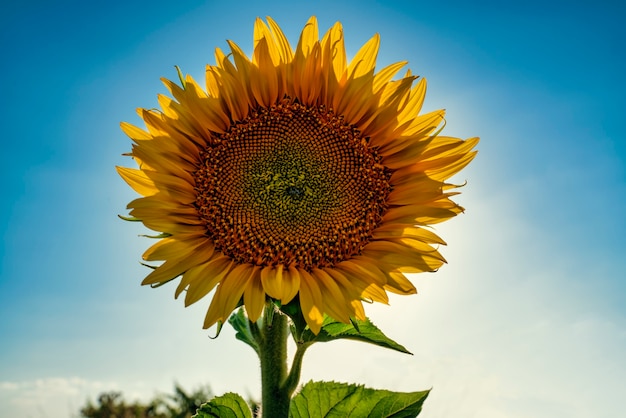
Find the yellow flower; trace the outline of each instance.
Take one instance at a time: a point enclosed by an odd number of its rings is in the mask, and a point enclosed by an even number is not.
[[[123,122],[122,129],[134,142],[132,153],[139,169],[118,167],[119,174],[142,197],[129,203],[130,214],[150,229],[163,233],[160,240],[143,254],[144,261],[164,261],[147,276],[142,284],[157,286],[182,276],[175,293],[177,298],[184,290],[186,307],[215,290],[203,327],[225,321],[242,299],[250,320],[258,320],[268,296],[285,304],[297,297],[311,331],[318,333],[325,313],[339,321],[365,318],[362,300],[388,303],[387,291],[407,295],[417,292],[404,274],[437,270],[445,261],[435,247],[445,243],[426,226],[447,220],[463,210],[450,199],[456,186],[445,182],[473,159],[478,138],[465,140],[437,135],[445,114],[443,109],[419,116],[427,83],[407,71],[403,77],[393,77],[407,64],[402,61],[374,71],[380,36],[374,35],[348,63],[341,24],[337,23],[319,40],[317,20],[313,17],[306,24],[294,51],[278,25],[268,17],[267,24],[257,18],[254,29],[254,52],[250,59],[231,41],[229,55],[216,48],[216,64],[206,67],[206,91],[191,76],[181,77],[181,86],[163,79],[174,99],[159,95],[161,111],[140,109],[147,131]]]

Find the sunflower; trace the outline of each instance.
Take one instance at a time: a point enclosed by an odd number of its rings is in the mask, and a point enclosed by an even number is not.
[[[395,63],[375,72],[379,35],[374,35],[348,63],[341,24],[337,23],[319,40],[317,18],[309,18],[294,50],[278,25],[269,16],[266,23],[257,18],[254,28],[254,51],[249,59],[237,44],[229,41],[230,53],[215,49],[216,65],[206,66],[206,90],[190,76],[180,76],[180,85],[163,79],[173,98],[159,95],[160,110],[138,110],[147,130],[122,122],[121,128],[134,142],[131,154],[139,169],[117,167],[119,174],[141,197],[129,203],[130,215],[158,233],[158,241],[143,254],[144,261],[161,261],[141,284],[157,286],[181,277],[174,296],[184,293],[186,307],[215,290],[204,323],[205,329],[225,320],[242,302],[250,320],[257,321],[269,297],[282,304],[297,300],[310,330],[318,334],[325,314],[337,320],[365,319],[362,300],[388,303],[388,292],[406,295],[417,291],[404,274],[435,271],[446,261],[436,248],[446,243],[427,227],[454,217],[464,209],[451,200],[457,186],[445,182],[473,159],[478,138],[464,140],[438,135],[445,116],[443,109],[420,115],[427,83],[407,71],[404,76],[396,76],[407,62]]]

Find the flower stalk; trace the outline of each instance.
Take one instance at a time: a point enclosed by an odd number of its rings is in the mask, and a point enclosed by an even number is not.
[[[271,301],[266,307],[266,314],[262,332],[262,338],[259,342],[259,355],[261,368],[262,388],[262,418],[288,418],[290,401],[295,385],[288,384],[290,373],[288,373],[287,358],[288,317],[276,309]],[[297,373],[299,377],[301,362],[297,367]]]

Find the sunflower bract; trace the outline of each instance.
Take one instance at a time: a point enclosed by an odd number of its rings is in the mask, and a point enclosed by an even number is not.
[[[134,142],[132,153],[138,169],[118,167],[119,174],[141,197],[129,203],[130,214],[149,228],[165,235],[142,255],[145,261],[164,261],[145,278],[142,284],[159,285],[180,277],[176,298],[184,291],[186,306],[215,291],[204,322],[205,329],[226,319],[242,299],[250,320],[258,320],[268,297],[285,304],[297,297],[310,330],[318,334],[324,314],[347,323],[351,317],[365,320],[362,299],[388,303],[387,292],[411,294],[417,291],[404,274],[437,270],[445,261],[436,247],[445,243],[427,227],[454,217],[463,209],[450,199],[456,186],[445,182],[473,159],[478,138],[465,140],[437,135],[445,113],[441,110],[420,115],[426,87],[425,80],[412,75],[397,76],[406,63],[396,63],[375,71],[379,40],[376,34],[348,62],[341,25],[337,22],[320,40],[314,16],[306,24],[294,50],[277,24],[269,16],[266,23],[257,18],[254,29],[254,53],[248,58],[237,45],[229,41],[230,53],[215,49],[216,64],[206,67],[205,89],[187,75],[181,86],[163,79],[172,97],[159,96],[160,110],[139,110],[147,131],[123,122],[122,129]]]

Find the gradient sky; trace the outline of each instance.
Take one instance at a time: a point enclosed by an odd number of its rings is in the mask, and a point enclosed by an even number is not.
[[[392,297],[390,306],[366,305],[366,312],[379,327],[415,354],[409,356],[354,342],[315,345],[305,357],[302,381],[326,379],[362,383],[371,387],[405,391],[434,388],[421,416],[425,418],[612,418],[621,414],[626,387],[626,89],[626,9],[617,2],[520,2],[504,7],[486,3],[399,1],[177,1],[45,2],[23,1],[0,5],[1,88],[3,100],[1,121],[0,290],[0,417],[73,417],[86,400],[105,390],[121,390],[132,400],[171,390],[175,381],[189,389],[208,383],[218,395],[228,391],[260,397],[260,378],[256,355],[226,328],[216,341],[201,329],[208,298],[187,309],[173,299],[174,285],[153,290],[139,286],[147,271],[138,261],[150,242],[137,236],[146,230],[116,218],[136,195],[115,173],[114,165],[133,165],[120,154],[130,150],[130,141],[119,129],[119,121],[141,124],[134,109],[156,107],[156,93],[166,93],[159,77],[177,80],[174,65],[202,80],[205,64],[214,63],[213,49],[231,39],[250,52],[254,18],[270,14],[282,27],[294,45],[308,16],[317,15],[323,32],[338,20],[343,23],[349,55],[376,33],[382,34],[379,67],[401,60],[430,83],[424,110],[447,109],[446,134],[459,137],[481,136],[478,157],[456,180],[469,182],[458,199],[467,212],[436,229],[450,245],[441,250],[449,263],[437,273],[414,276],[418,296]]]

